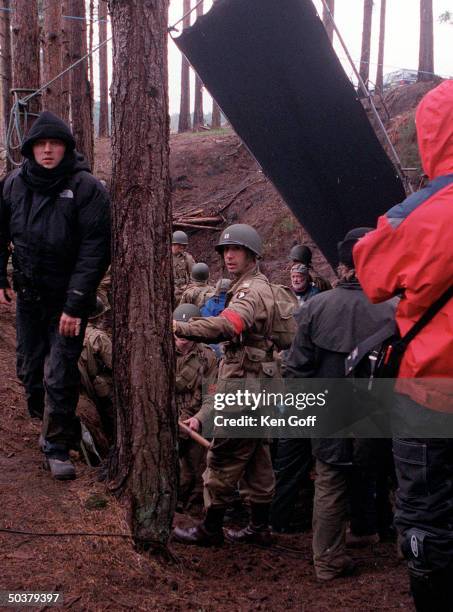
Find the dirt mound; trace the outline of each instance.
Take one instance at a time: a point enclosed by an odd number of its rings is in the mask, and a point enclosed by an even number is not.
[[[391,118],[415,109],[418,104],[425,94],[443,81],[439,78],[435,80],[427,82],[422,82],[396,87],[388,91],[384,96],[385,105]]]

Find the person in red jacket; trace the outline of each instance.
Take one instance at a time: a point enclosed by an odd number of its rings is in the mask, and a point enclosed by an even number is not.
[[[453,611],[453,439],[452,429],[453,395],[453,298],[445,305],[410,343],[402,360],[396,385],[395,413],[400,423],[405,420],[413,437],[395,438],[393,448],[398,481],[395,521],[402,538],[403,550],[407,559],[412,592],[418,612],[428,610]],[[363,237],[355,246],[354,259],[357,275],[364,290],[372,302],[381,302],[395,295],[401,295],[396,318],[400,334],[404,335],[433,303],[446,291],[453,281],[453,80],[448,80],[429,92],[421,101],[416,112],[416,123],[419,148],[424,170],[430,181],[426,187],[392,208],[378,220],[377,229]],[[444,425],[444,437],[429,437],[433,420]]]

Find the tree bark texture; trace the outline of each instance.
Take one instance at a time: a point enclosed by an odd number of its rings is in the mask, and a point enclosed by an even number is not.
[[[197,73],[195,75],[195,86],[194,103],[193,126],[193,130],[197,132],[204,123],[203,100],[203,84]],[[197,17],[203,15],[203,1],[197,6],[196,13]]]
[[[70,33],[70,21],[67,17],[69,14],[69,4],[70,0],[61,0],[62,10],[61,41],[61,58],[62,68],[65,69],[70,65],[70,47],[69,43]],[[61,94],[61,116],[68,124],[70,120],[70,73],[66,73],[61,79],[61,85],[62,89]]]
[[[364,0],[363,28],[362,31],[362,44],[361,51],[360,68],[359,72],[362,79],[366,86],[368,86],[369,76],[370,58],[371,38],[372,22],[373,0]]]
[[[40,85],[40,70],[39,53],[40,45],[39,40],[38,7],[37,0],[13,0],[11,8],[13,9],[12,16],[12,63],[13,69],[12,74],[13,88],[18,89],[38,89]]]
[[[153,547],[165,547],[170,533],[177,492],[177,422],[174,398],[174,348],[171,330],[172,308],[172,265],[171,250],[172,214],[170,201],[167,48],[167,18],[168,0],[109,0],[113,37],[112,130],[113,172],[112,182],[113,212],[113,325],[115,400],[117,409],[117,440],[110,466],[111,488],[119,493],[128,503],[130,525],[138,546],[145,541]]]
[[[43,28],[41,40],[42,40],[43,57],[42,68],[42,84],[48,83],[52,79],[62,72],[62,55],[61,51],[62,37],[62,6],[60,0],[43,0]],[[60,77],[53,83],[43,91],[42,107],[46,110],[50,110],[60,117],[62,116],[62,81]]]
[[[216,101],[213,99],[212,115],[211,126],[212,129],[220,129],[221,127],[221,113],[220,108]]]
[[[378,54],[378,63],[376,77],[376,90],[381,93],[383,92],[383,75],[384,59],[385,37],[386,13],[386,0],[381,0],[380,19],[379,41]]]
[[[188,61],[184,55],[182,55],[181,66],[181,84],[180,107],[178,127],[178,132],[180,133],[189,131],[191,123],[190,110],[190,66]],[[185,15],[183,22],[183,30],[190,26],[190,16],[188,13],[191,7],[191,0],[183,0],[183,15]]]
[[[330,10],[331,16],[330,16],[328,11],[323,4],[323,23],[330,41],[332,44],[333,40],[334,28],[333,19],[335,11],[335,0],[326,0],[326,4],[329,10]]]
[[[434,74],[434,52],[433,29],[433,4],[432,0],[420,0],[420,31],[418,81],[429,81],[433,80]]]
[[[94,157],[93,126],[93,114],[91,88],[88,76],[88,63],[87,58],[70,71],[70,87],[72,128],[78,149],[87,159],[91,167],[93,167]],[[71,19],[69,33],[70,64],[72,64],[87,54],[87,30],[85,4],[84,0],[69,0],[68,4],[69,14],[83,19]]]
[[[3,137],[3,141],[5,141],[6,134],[9,121],[12,100],[10,91],[12,86],[11,44],[10,19],[10,0],[2,0],[0,5],[2,9],[0,17],[1,69],[2,97],[2,116],[1,129]]]
[[[99,125],[99,137],[109,137],[109,101],[108,78],[108,60],[107,45],[103,45],[99,50],[99,76],[100,98]],[[106,0],[98,0],[99,38],[99,44],[107,39],[107,4]]]

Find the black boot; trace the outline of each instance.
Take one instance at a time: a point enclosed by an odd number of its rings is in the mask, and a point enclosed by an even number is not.
[[[270,546],[272,543],[272,538],[269,526],[269,520],[270,504],[263,504],[251,503],[251,519],[249,523],[245,528],[238,530],[229,529],[226,533],[226,537],[228,541],[242,543],[254,543],[263,546]]]
[[[209,507],[206,513],[206,516],[203,522],[195,526],[184,529],[176,527],[173,532],[174,538],[178,541],[183,543],[206,547],[223,545],[224,537],[222,526],[225,512],[225,507]]]
[[[452,571],[438,571],[418,570],[409,568],[410,584],[411,592],[417,612],[452,612],[453,608],[453,598]]]

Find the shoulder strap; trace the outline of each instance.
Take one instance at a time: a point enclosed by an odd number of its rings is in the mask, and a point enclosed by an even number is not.
[[[404,336],[398,341],[398,345],[404,346],[404,350],[412,340],[433,318],[447,303],[453,296],[453,286],[450,286],[424,313],[420,318]]]

